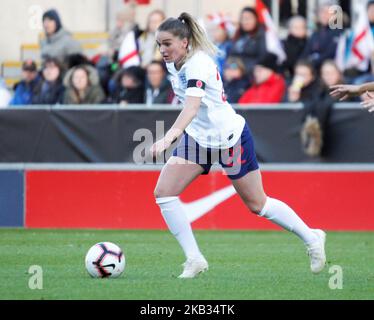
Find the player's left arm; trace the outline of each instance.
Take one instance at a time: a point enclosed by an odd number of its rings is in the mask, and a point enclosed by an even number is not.
[[[184,106],[182,110],[172,126],[167,132],[164,138],[156,142],[150,149],[152,156],[157,156],[169,148],[172,143],[176,140],[182,135],[184,131],[198,113],[201,103],[202,97],[186,96]]]

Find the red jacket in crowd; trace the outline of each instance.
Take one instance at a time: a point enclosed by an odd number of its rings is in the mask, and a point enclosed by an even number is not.
[[[238,102],[239,104],[258,103],[277,103],[281,102],[284,96],[286,89],[286,84],[284,78],[280,75],[274,72],[267,81],[258,85],[256,84],[252,85],[241,97]]]

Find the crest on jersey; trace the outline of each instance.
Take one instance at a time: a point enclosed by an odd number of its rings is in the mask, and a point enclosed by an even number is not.
[[[182,87],[186,87],[187,83],[186,73],[185,75],[185,73],[181,73],[180,75],[179,73],[179,79],[182,85]]]

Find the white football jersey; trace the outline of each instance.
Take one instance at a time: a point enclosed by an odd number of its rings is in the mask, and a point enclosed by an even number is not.
[[[232,107],[227,101],[224,93],[223,84],[216,64],[210,56],[202,51],[198,51],[190,58],[189,58],[178,72],[173,63],[167,63],[167,68],[171,76],[171,83],[176,96],[184,104],[186,96],[201,97],[202,102],[197,115],[187,127],[186,132],[196,140],[202,147],[208,148],[218,148],[223,149],[232,147],[239,139],[245,124],[245,120],[242,116],[238,115]]]

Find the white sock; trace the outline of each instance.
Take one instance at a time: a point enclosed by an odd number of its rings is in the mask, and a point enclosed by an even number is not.
[[[171,233],[175,236],[182,248],[185,254],[186,258],[191,258],[202,255],[199,249],[192,231],[191,225],[187,218],[186,214],[178,197],[163,197],[156,199],[156,203],[160,206],[161,211],[165,221]]]
[[[318,240],[318,238],[312,231],[301,219],[288,205],[276,199],[268,197],[264,207],[259,215],[264,217],[285,229],[295,234],[303,240],[306,245],[309,245],[314,242]]]

